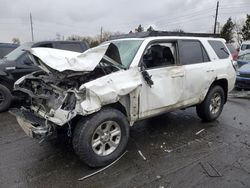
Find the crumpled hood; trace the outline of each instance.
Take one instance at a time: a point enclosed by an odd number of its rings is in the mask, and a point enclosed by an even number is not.
[[[121,62],[118,49],[117,48],[114,44],[110,43],[106,44],[95,47],[88,50],[83,53],[79,53],[70,51],[38,47],[36,48],[32,48],[30,51],[31,54],[39,58],[42,62],[39,63],[40,68],[47,70],[48,70],[47,66],[48,67],[54,70],[61,72],[69,70],[71,71],[82,72],[88,72],[93,71],[98,64],[99,64],[102,59],[106,59],[107,60],[111,63],[117,64],[121,64]]]

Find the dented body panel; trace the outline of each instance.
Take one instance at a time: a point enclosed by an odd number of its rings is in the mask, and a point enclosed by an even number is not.
[[[55,70],[58,75],[51,76],[49,73],[45,74],[35,74],[26,76],[17,81],[15,85],[15,89],[21,91],[27,95],[32,99],[29,105],[23,108],[46,120],[48,126],[67,126],[77,116],[87,116],[98,111],[108,105],[119,103],[125,109],[127,118],[131,126],[136,121],[180,108],[184,108],[198,104],[202,102],[214,81],[223,79],[227,81],[228,85],[228,91],[232,90],[235,80],[235,74],[230,57],[220,60],[216,54],[208,43],[207,38],[177,37],[150,37],[143,40],[131,62],[128,68],[122,68],[121,58],[115,55],[116,58],[111,58],[106,54],[112,41],[87,51],[82,54],[65,53],[59,50],[51,50],[39,48],[32,49],[31,53],[37,58],[41,67],[48,72],[48,68]],[[211,61],[189,65],[181,65],[178,58],[175,65],[148,69],[141,66],[143,54],[150,44],[155,41],[163,41],[183,40],[198,40],[205,48]],[[149,75],[146,79],[143,72],[145,72]],[[115,53],[119,52],[114,47]],[[125,39],[128,40],[136,40],[134,39]]]

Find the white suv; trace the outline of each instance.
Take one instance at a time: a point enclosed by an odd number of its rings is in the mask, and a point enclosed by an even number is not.
[[[81,54],[60,50],[44,48],[35,48],[30,51],[30,56],[35,63],[44,70],[26,76],[18,80],[15,84],[15,92],[25,95],[26,99],[21,107],[11,111],[17,118],[20,125],[29,136],[42,138],[52,135],[59,129],[66,128],[69,137],[72,137],[74,150],[85,163],[93,167],[106,165],[113,161],[123,153],[126,147],[129,136],[129,128],[137,121],[178,109],[196,106],[198,116],[205,121],[213,121],[220,115],[227,98],[228,92],[233,89],[236,76],[231,57],[223,39],[214,38],[161,36],[155,37],[120,39],[106,42]]]

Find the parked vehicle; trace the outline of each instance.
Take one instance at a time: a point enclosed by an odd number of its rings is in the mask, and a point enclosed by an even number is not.
[[[9,43],[0,43],[0,60],[2,58],[9,53],[18,47],[20,45]]]
[[[232,56],[234,61],[237,61],[239,52],[239,49],[236,49],[232,44],[228,43],[226,43],[226,45],[230,52]]]
[[[238,69],[237,74],[235,88],[239,90],[242,89],[249,90],[250,88],[250,61],[250,59],[248,63],[243,65]]]
[[[87,164],[92,167],[103,166],[112,162],[124,152],[129,138],[129,127],[133,126],[135,122],[140,120],[178,109],[196,106],[198,116],[205,121],[212,121],[218,118],[227,100],[228,92],[234,88],[236,75],[232,59],[225,44],[225,39],[171,36],[154,37],[119,39],[107,42],[76,56],[70,52],[66,53],[55,49],[33,48],[30,52],[32,60],[45,71],[33,73],[19,79],[14,86],[16,92],[20,92],[26,99],[20,108],[10,110],[17,118],[19,124],[29,136],[36,138],[43,138],[55,134],[57,129],[64,129],[72,139],[73,147],[77,155]]]
[[[250,50],[250,40],[246,41],[243,41],[240,48],[239,54],[240,56],[243,52],[244,53],[245,50]]]
[[[247,51],[243,51],[245,52],[243,53],[238,57],[237,64],[238,68],[239,68],[244,65],[250,63],[250,50],[245,50]]]
[[[86,42],[74,41],[44,41],[42,42],[33,42],[25,43],[20,46],[13,51],[8,54],[2,59],[0,61],[0,112],[8,110],[14,97],[13,96],[12,89],[15,81],[21,77],[32,72],[40,70],[30,59],[27,52],[22,49],[28,49],[38,47],[54,48],[58,49],[69,50],[77,52],[83,52],[90,47],[88,45]],[[74,53],[77,55],[78,53]]]

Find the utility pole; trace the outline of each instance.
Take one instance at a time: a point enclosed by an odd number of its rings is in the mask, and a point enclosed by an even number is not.
[[[33,27],[33,25],[32,16],[30,12],[30,17],[31,31],[32,37],[32,41],[34,41]]]
[[[102,42],[103,38],[102,40],[103,30],[102,25],[101,27],[100,38],[100,42]]]
[[[217,1],[216,12],[215,18],[214,29],[214,34],[216,34],[216,27],[217,23],[218,11],[219,5],[219,1]]]

